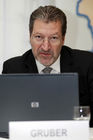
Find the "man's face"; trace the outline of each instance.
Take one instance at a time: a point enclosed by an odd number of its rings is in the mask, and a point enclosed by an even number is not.
[[[54,63],[57,59],[60,53],[62,46],[64,43],[64,37],[62,37],[61,26],[61,25],[60,21],[52,22],[47,23],[43,21],[38,19],[39,20],[35,20],[32,33],[30,37],[31,44],[32,48],[32,52],[33,52],[35,58],[42,64],[46,66],[49,66]]]

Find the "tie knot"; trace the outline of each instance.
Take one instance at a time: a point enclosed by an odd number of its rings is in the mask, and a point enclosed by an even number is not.
[[[51,67],[47,67],[43,69],[42,72],[48,74],[52,71],[52,68]]]

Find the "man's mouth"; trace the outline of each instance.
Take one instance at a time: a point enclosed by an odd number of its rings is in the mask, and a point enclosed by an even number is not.
[[[41,52],[40,55],[45,56],[50,56],[51,54],[47,52]]]

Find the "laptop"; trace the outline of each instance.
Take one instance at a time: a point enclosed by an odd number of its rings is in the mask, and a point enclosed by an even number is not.
[[[8,134],[8,125],[10,121],[37,121],[42,120],[40,121],[47,120],[72,120],[73,118],[73,114],[74,106],[78,106],[79,104],[78,82],[78,74],[76,73],[64,73],[60,74],[50,74],[52,75],[46,74],[10,74],[12,75],[6,74],[0,75],[0,132],[7,132]]]

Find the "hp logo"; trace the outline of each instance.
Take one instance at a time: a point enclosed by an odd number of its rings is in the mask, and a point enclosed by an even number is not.
[[[31,103],[31,108],[39,108],[39,102],[34,102],[36,101],[32,102]]]

